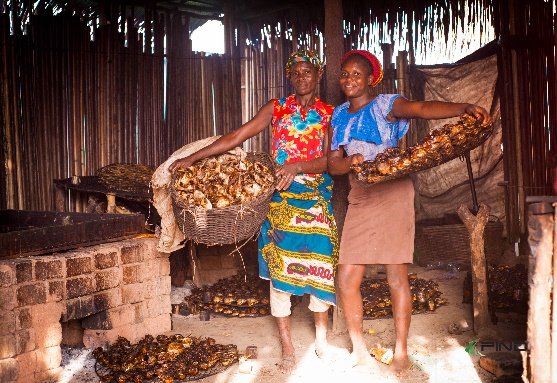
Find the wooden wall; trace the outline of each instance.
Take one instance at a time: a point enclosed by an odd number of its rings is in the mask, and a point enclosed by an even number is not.
[[[253,38],[256,24],[242,24],[228,20],[227,54],[207,57],[190,52],[188,17],[144,8],[141,26],[125,7],[114,6],[102,17],[88,19],[89,24],[71,15],[41,16],[31,15],[25,31],[16,23],[10,26],[10,14],[0,14],[0,162],[4,165],[0,171],[0,208],[53,210],[52,180],[73,175],[92,175],[100,167],[116,162],[156,166],[183,144],[234,129],[253,116],[262,105],[271,98],[287,95],[292,91],[282,70],[288,54],[297,47],[310,47],[322,52],[324,39],[318,25],[287,23],[293,16],[288,13],[265,25]],[[482,21],[491,14],[499,48],[499,66],[504,150],[507,224],[511,242],[524,237],[526,225],[525,196],[553,194],[551,171],[557,162],[557,110],[555,68],[555,1],[533,0],[527,2],[494,0],[489,2],[489,12],[478,2],[471,1]],[[363,27],[370,31],[373,16],[357,24],[351,23],[343,36],[345,49],[355,48],[363,40],[376,38],[358,32]],[[393,65],[384,60],[386,71],[383,90],[397,89],[404,92],[405,86]],[[265,133],[247,143],[247,149],[266,150],[269,144],[269,132]],[[409,32],[409,60],[412,64],[412,50],[421,40]],[[385,57],[398,57],[396,53],[382,49]],[[244,44],[248,36],[252,40],[249,45]],[[321,94],[326,94],[322,80]]]
[[[503,141],[505,176],[507,225],[509,239],[514,242],[521,238],[524,245],[526,244],[527,227],[526,196],[554,195],[551,185],[553,181],[552,170],[557,164],[557,127],[556,38],[557,18],[554,12],[555,2],[538,0],[525,2],[519,0],[499,1],[495,16],[496,34],[499,38],[498,51],[499,87],[501,94],[501,114],[503,130]]]
[[[91,26],[74,16],[32,16],[25,33],[11,33],[8,14],[0,14],[0,105],[2,109],[0,124],[0,160],[5,165],[0,172],[0,209],[53,210],[53,180],[78,175],[94,175],[98,168],[113,163],[138,163],[157,167],[175,150],[185,144],[211,135],[224,133],[241,125],[240,74],[240,58],[229,55],[204,56],[191,52],[187,19],[181,16],[146,12],[143,33],[139,33],[132,18],[119,22]]]

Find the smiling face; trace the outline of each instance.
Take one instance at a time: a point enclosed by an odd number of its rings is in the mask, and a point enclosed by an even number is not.
[[[371,65],[363,58],[354,54],[346,60],[342,65],[339,79],[339,83],[342,90],[348,98],[358,98],[367,95],[373,80],[373,77]]]
[[[301,96],[309,94],[315,92],[318,83],[322,75],[322,72],[317,70],[314,65],[308,62],[299,62],[291,66],[290,73],[290,80],[292,85],[295,89],[295,93]]]

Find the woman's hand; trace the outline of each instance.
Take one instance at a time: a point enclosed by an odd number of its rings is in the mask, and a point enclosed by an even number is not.
[[[295,163],[289,163],[291,164],[286,164],[278,167],[276,174],[278,181],[276,188],[278,190],[284,190],[288,189],[295,177],[301,170],[299,164]]]
[[[487,126],[487,125],[491,124],[492,120],[491,116],[489,114],[483,107],[473,104],[468,104],[465,109],[465,113],[466,113],[475,117],[481,121],[483,126]]]
[[[194,160],[189,155],[188,157],[182,158],[175,161],[170,165],[168,169],[172,173],[178,168],[186,169],[192,165],[193,165]]]
[[[360,166],[364,161],[365,159],[363,155],[359,153],[357,153],[347,157],[347,159],[350,163],[350,170],[354,171],[354,172],[358,173],[362,170]]]
[[[362,154],[358,153],[357,153],[350,156],[349,155],[351,168],[352,166],[356,166],[362,164],[365,160],[364,156]]]

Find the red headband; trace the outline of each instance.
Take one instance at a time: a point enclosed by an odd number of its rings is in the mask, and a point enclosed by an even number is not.
[[[377,57],[368,51],[364,50],[350,50],[344,54],[341,60],[341,65],[350,57],[354,55],[358,55],[362,57],[369,62],[372,68],[373,72],[373,76],[374,78],[371,84],[372,87],[374,87],[382,80],[383,76],[383,72],[382,67]]]

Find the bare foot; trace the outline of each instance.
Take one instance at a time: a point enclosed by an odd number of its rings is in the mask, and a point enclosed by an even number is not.
[[[316,340],[315,343],[315,352],[317,356],[321,359],[327,358],[330,354],[330,350],[327,342],[326,341],[322,341]]]
[[[407,355],[403,355],[399,356],[395,353],[393,360],[390,366],[393,372],[399,377],[403,376],[409,369],[411,367],[411,363]]]
[[[278,365],[278,369],[281,373],[285,374],[289,374],[293,371],[296,366],[296,362],[295,355],[291,354],[292,355],[283,355],[282,359]]]
[[[330,351],[334,356],[334,363],[329,363],[330,367],[334,370],[340,372],[345,372],[349,371],[353,368],[359,366],[368,366],[374,363],[374,361],[370,354],[365,353],[359,353],[355,351],[349,354],[345,348],[343,351],[346,352],[340,352],[336,353],[332,350]],[[319,358],[323,360],[323,356]],[[325,358],[329,357],[327,355]]]
[[[350,355],[350,362],[352,367],[368,365],[373,363],[373,359],[369,353],[368,354],[367,350],[359,351],[354,350]]]
[[[341,355],[337,350],[333,348],[328,345],[319,347],[318,348],[317,343],[315,347],[315,352],[318,358],[322,361],[326,363],[333,363],[346,358],[347,355]]]

